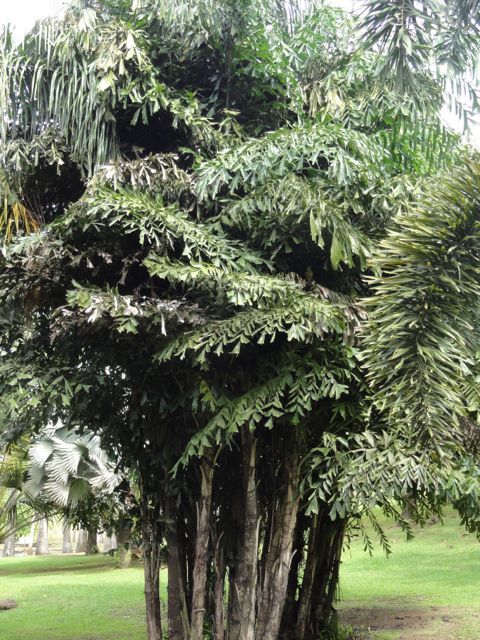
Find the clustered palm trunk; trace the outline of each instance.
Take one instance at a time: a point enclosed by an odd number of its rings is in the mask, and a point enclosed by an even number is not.
[[[306,515],[307,499],[301,493],[300,472],[302,452],[294,434],[286,432],[276,443],[271,432],[259,430],[257,434],[243,427],[231,450],[208,448],[200,459],[190,464],[190,473],[182,477],[183,483],[165,479],[159,491],[144,493],[142,507],[148,639],[159,640],[162,632],[159,601],[159,541],[166,539],[168,592],[167,611],[168,639],[175,640],[275,640],[282,638],[305,640],[317,638],[321,632],[337,626],[334,605],[346,523],[343,519],[332,520],[326,505],[315,514]]]
[[[97,432],[139,478],[138,520],[143,544],[148,639],[161,640],[167,631],[159,603],[162,545],[166,542],[168,577],[167,627],[169,640],[313,640],[336,623],[333,607],[348,512],[332,520],[337,488],[304,472],[319,449],[327,449],[333,477],[342,465],[335,457],[337,440],[356,452],[360,445],[350,437],[367,433],[367,463],[378,444],[369,430],[390,426],[364,420],[375,413],[359,362],[358,328],[364,314],[360,300],[372,293],[364,276],[372,274],[368,262],[394,213],[408,208],[420,178],[456,160],[457,139],[443,130],[434,112],[425,115],[396,95],[390,83],[379,93],[374,58],[354,50],[352,24],[318,3],[298,2],[298,21],[291,11],[296,2],[187,2],[179,13],[171,1],[159,13],[157,0],[95,1],[32,33],[18,51],[8,40],[2,59],[0,136],[11,177],[21,175],[26,199],[37,194],[47,225],[45,232],[0,255],[0,305],[2,309],[2,407],[13,407],[2,419],[13,434],[41,428],[54,419]],[[408,287],[397,299],[403,326],[395,313],[379,340],[378,327],[372,325],[371,369],[386,368],[374,375],[397,416],[399,398],[411,397],[406,417],[419,416],[411,433],[439,406],[435,427],[450,419],[451,392],[445,408],[444,379],[461,378],[455,363],[469,361],[453,342],[451,376],[444,374],[445,357],[431,361],[429,389],[416,376],[438,335],[435,317],[446,326],[457,324],[462,312],[438,314],[441,300],[456,301],[460,289],[472,297],[474,288],[459,289],[459,232],[466,224],[459,218],[450,234],[454,245],[428,250],[416,271],[411,255],[399,266],[397,288]],[[367,494],[377,496],[392,465],[380,446],[378,484]],[[435,329],[415,359],[419,316]],[[421,413],[436,373],[440,395]],[[78,541],[77,552],[96,546],[94,530]],[[379,313],[388,318],[392,305],[389,292]],[[421,236],[412,244],[418,257],[426,239]],[[412,229],[429,229],[414,213]],[[349,494],[351,508],[360,491],[355,484]],[[125,535],[117,530],[119,548],[127,549]],[[429,88],[436,85],[429,75],[419,74]],[[398,474],[404,474],[404,459],[399,453]],[[391,269],[392,256],[376,272]],[[448,205],[449,218],[462,208]],[[439,282],[455,291],[446,297]],[[408,475],[398,485],[412,486]]]

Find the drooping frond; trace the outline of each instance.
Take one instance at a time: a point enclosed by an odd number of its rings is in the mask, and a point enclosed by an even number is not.
[[[156,154],[134,160],[110,163],[99,168],[92,179],[92,185],[106,185],[116,190],[122,188],[131,188],[137,190],[145,190],[151,193],[159,193],[166,199],[173,202],[181,199],[192,187],[192,176],[180,168],[178,163],[179,157],[173,154]]]
[[[323,434],[321,445],[312,451],[308,473],[311,490],[308,512],[317,512],[319,504],[329,504],[331,518],[344,517],[348,514],[362,515],[379,507],[397,517],[402,500],[415,494],[417,518],[422,519],[422,513],[426,514],[444,501],[455,504],[466,497],[464,508],[467,517],[471,522],[475,514],[478,521],[478,504],[472,509],[480,492],[479,474],[471,474],[467,470],[473,459],[466,459],[460,464],[452,458],[439,458],[437,452],[429,448],[422,449],[397,434],[383,430],[377,433],[367,430],[357,434],[343,435],[328,433]]]
[[[302,171],[309,173],[319,172],[340,185],[346,185],[360,174],[374,178],[383,172],[382,163],[388,155],[387,151],[368,135],[354,130],[347,130],[340,125],[313,121],[272,132],[260,138],[250,140],[232,149],[220,151],[213,160],[206,162],[198,168],[197,194],[201,200],[214,198],[225,189],[234,194],[240,185],[248,191],[274,178],[281,178],[291,172]]]
[[[480,296],[480,169],[477,163],[471,163],[458,170],[451,176],[434,183],[418,206],[397,219],[397,223],[382,243],[373,263],[382,275],[372,283],[376,295],[367,303],[370,313],[365,334],[368,375],[380,408],[386,411],[391,422],[400,426],[423,441],[441,444],[455,438],[455,423],[464,406],[461,380],[469,374],[476,348],[476,321]]]
[[[250,344],[261,344],[274,342],[278,335],[282,335],[289,341],[308,342],[315,338],[321,338],[330,333],[342,333],[345,329],[345,317],[341,310],[326,300],[312,295],[306,295],[298,300],[293,300],[287,305],[279,305],[241,311],[229,318],[211,321],[203,327],[185,334],[173,340],[155,356],[160,363],[175,357],[183,359],[191,352],[196,362],[204,363],[209,355],[217,356],[228,351],[233,354],[238,354],[242,348]]]
[[[323,248],[326,234],[330,239],[330,259],[334,269],[343,263],[353,266],[355,256],[363,264],[370,254],[371,242],[365,233],[354,221],[355,216],[364,213],[357,190],[355,195],[338,188],[334,189],[328,180],[310,180],[293,172],[282,178],[267,181],[244,196],[230,200],[221,215],[222,223],[230,227],[244,229],[265,248],[270,248],[276,251],[301,243],[306,228],[310,228],[312,240]]]
[[[63,325],[70,320],[74,321],[80,314],[89,324],[97,323],[106,317],[118,333],[137,333],[141,323],[148,322],[152,329],[157,327],[160,334],[166,335],[168,323],[195,325],[204,323],[205,319],[197,306],[188,304],[181,300],[163,300],[138,296],[121,295],[116,289],[109,289],[103,290],[91,287],[87,288],[79,286],[67,293],[67,306],[61,309],[57,317],[57,324]],[[54,324],[53,329],[54,335],[56,328]]]
[[[144,263],[151,275],[164,279],[173,284],[185,284],[187,293],[198,289],[211,294],[214,301],[220,304],[224,301],[236,307],[254,307],[258,309],[268,309],[273,307],[305,304],[307,309],[313,301],[324,300],[338,310],[345,318],[345,330],[352,334],[358,327],[362,312],[352,299],[347,296],[336,293],[326,288],[303,279],[294,273],[288,274],[267,275],[260,273],[249,273],[233,271],[204,262],[191,261],[187,264],[151,254]]]
[[[260,425],[271,429],[278,421],[287,420],[293,425],[298,425],[311,413],[315,403],[326,398],[337,400],[349,391],[352,375],[353,359],[350,363],[347,356],[342,363],[334,362],[320,349],[311,357],[298,358],[287,353],[276,366],[266,367],[266,371],[258,371],[259,379],[266,378],[257,385],[240,396],[230,398],[221,396],[216,399],[216,411],[207,425],[193,436],[188,444],[179,464],[186,464],[191,457],[201,455],[203,450],[213,445],[227,445],[243,425],[247,425],[252,431]]]
[[[397,88],[403,92],[419,96],[422,92],[421,83],[422,75],[436,64],[445,67],[450,76],[464,73],[477,65],[480,48],[480,24],[477,0],[446,0],[440,3],[433,0],[368,0],[365,4],[361,24],[365,48],[378,49],[382,55],[379,60],[383,79],[393,78]]]
[[[299,300],[305,295],[299,282],[294,276],[276,277],[267,275],[239,272],[219,267],[206,262],[197,262],[191,261],[187,264],[158,256],[150,255],[145,261],[146,266],[151,274],[174,283],[183,283],[191,287],[202,289],[225,296],[228,302],[237,306],[246,306],[253,305],[260,308],[278,304],[287,304],[295,300]]]
[[[0,52],[2,67],[0,93],[3,118],[0,135],[2,141],[19,133],[30,138],[40,133],[48,122],[60,131],[71,153],[86,174],[92,175],[96,167],[110,161],[120,160],[122,156],[117,128],[117,118],[121,110],[129,111],[129,121],[133,126],[139,121],[145,123],[155,114],[165,110],[173,115],[174,124],[190,127],[202,139],[214,140],[216,135],[209,121],[201,113],[197,101],[190,92],[181,93],[165,85],[157,75],[145,33],[139,23],[119,14],[103,12],[99,7],[88,7],[82,10],[71,9],[62,17],[39,22],[35,30],[29,33],[18,48],[8,33],[3,37]]]
[[[67,225],[82,232],[92,229],[99,233],[107,229],[120,235],[138,234],[140,243],[152,245],[167,252],[176,250],[183,256],[198,259],[207,259],[217,266],[227,265],[234,269],[253,269],[255,265],[261,263],[261,258],[238,241],[229,239],[217,226],[206,221],[202,222],[195,220],[185,211],[174,205],[165,204],[161,196],[157,196],[130,189],[120,189],[116,191],[103,187],[86,194],[79,203],[71,207],[66,216],[54,223],[53,229]]]
[[[18,235],[22,232],[29,234],[38,231],[40,227],[38,219],[35,216],[25,205],[17,200],[16,196],[13,197],[3,193],[0,197],[3,196],[3,203],[0,199],[0,233],[3,233],[4,239],[7,243],[11,241],[14,235]]]
[[[402,90],[411,87],[414,82],[414,72],[423,70],[430,62],[433,50],[432,32],[439,26],[438,17],[435,12],[434,3],[429,0],[417,4],[412,0],[395,0],[389,3],[382,0],[368,0],[362,25],[365,35],[365,43],[367,47],[378,46],[380,50],[386,52],[384,66],[385,71],[392,68],[397,85]]]

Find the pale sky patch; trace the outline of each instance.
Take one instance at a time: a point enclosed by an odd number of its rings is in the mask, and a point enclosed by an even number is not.
[[[62,0],[0,0],[0,24],[3,25],[9,23],[14,26],[17,37],[21,38],[27,31],[31,29],[37,20],[47,16],[56,14],[64,3]]]

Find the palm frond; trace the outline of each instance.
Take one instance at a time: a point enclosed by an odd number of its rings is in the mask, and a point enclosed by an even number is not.
[[[386,412],[391,422],[404,428],[414,437],[426,442],[438,443],[440,450],[456,437],[458,418],[465,408],[461,382],[470,374],[476,348],[475,321],[480,293],[480,166],[471,162],[439,182],[434,182],[418,206],[396,219],[396,224],[382,244],[372,263],[382,276],[371,281],[376,295],[366,303],[370,313],[365,333],[366,349],[365,355],[369,378],[376,395],[378,407]]]

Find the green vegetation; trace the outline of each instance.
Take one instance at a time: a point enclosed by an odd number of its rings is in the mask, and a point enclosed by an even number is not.
[[[17,609],[1,613],[0,623],[2,640],[58,640],[62,639],[89,640],[136,640],[145,636],[145,623],[143,585],[143,572],[141,567],[125,570],[115,569],[115,559],[99,556],[56,556],[51,557],[15,558],[2,559],[0,566],[0,598],[15,598],[20,605]]]
[[[469,84],[462,73],[474,71],[478,64],[478,57],[480,42],[480,16],[477,2],[470,0],[442,0],[438,1],[424,0],[417,2],[406,0],[367,0],[363,14],[363,25],[365,43],[367,47],[379,46],[384,53],[381,65],[383,76],[394,82],[398,88],[418,95],[425,94],[426,87],[422,86],[422,73],[435,67],[438,78],[444,87],[463,85],[465,94],[471,99],[473,109],[478,109],[478,89],[474,83]],[[462,107],[460,101],[455,103],[457,115],[462,114]],[[467,119],[468,113],[463,111],[463,116]]]
[[[393,552],[388,558],[378,548],[371,557],[363,551],[363,543],[358,539],[353,542],[350,550],[344,553],[340,585],[342,618],[355,624],[365,624],[378,629],[372,634],[375,640],[419,639],[436,637],[440,640],[451,638],[458,640],[476,640],[478,636],[480,601],[480,546],[475,536],[466,533],[453,512],[447,512],[444,522],[415,529],[415,538],[408,542],[396,524],[385,520],[382,523],[392,543]]]
[[[373,640],[422,640],[438,633],[437,639],[477,640],[480,605],[480,547],[475,536],[466,534],[453,512],[447,512],[444,522],[415,529],[415,539],[407,542],[397,524],[379,517],[392,542],[393,553],[387,558],[377,546],[372,557],[364,552],[362,540],[356,539],[345,553],[341,572],[340,603],[341,619],[356,626],[362,624],[371,625]],[[100,556],[52,556],[46,557],[3,559],[0,563],[0,598],[16,598],[19,603],[18,609],[1,613],[2,640],[136,640],[143,637],[145,631],[143,591],[143,572],[140,564],[129,570],[117,570],[113,559]],[[166,600],[166,574],[162,570],[161,579],[162,601]]]
[[[91,465],[110,459],[123,480],[114,488],[128,513],[123,539],[141,543],[145,570],[146,632],[149,640],[310,640],[338,627],[334,601],[345,532],[353,522],[375,521],[378,507],[408,530],[403,505],[421,521],[452,503],[471,532],[480,529],[479,429],[474,419],[480,405],[478,347],[480,256],[480,160],[440,119],[445,85],[434,73],[435,43],[444,26],[426,24],[425,59],[392,61],[390,53],[405,55],[415,43],[408,33],[419,3],[400,2],[398,17],[373,2],[375,41],[387,47],[367,50],[358,32],[363,26],[350,15],[313,0],[74,0],[63,14],[39,24],[17,45],[7,28],[0,40],[0,197],[4,203],[3,233],[6,245],[0,253],[0,443],[2,459],[21,438],[32,439],[52,425],[71,431],[72,456],[53,435],[27,455],[35,467],[20,466],[15,492],[34,485],[65,508],[89,495],[81,528],[88,529],[90,549],[104,523],[91,515],[100,502],[89,489],[101,476]],[[13,542],[18,494],[3,493],[5,537]],[[168,568],[168,600],[161,618],[159,570],[164,557]],[[404,93],[406,73],[413,67],[424,94]],[[444,7],[459,29],[468,18],[458,3]],[[101,458],[76,440],[96,438]],[[89,597],[94,606],[99,581],[92,581]],[[387,82],[378,72],[386,66],[392,69]]]

